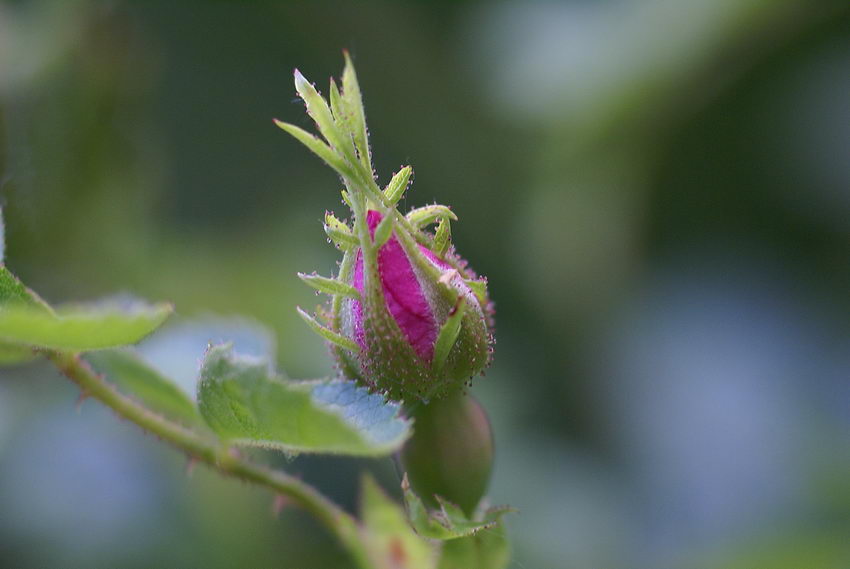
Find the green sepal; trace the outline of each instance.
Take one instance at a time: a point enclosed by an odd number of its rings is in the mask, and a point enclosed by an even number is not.
[[[397,231],[396,235],[405,252],[419,274],[420,282],[434,309],[437,322],[444,324],[455,311],[459,297],[464,297],[465,308],[462,312],[460,330],[453,339],[450,334],[451,328],[447,330],[441,324],[441,333],[445,334],[441,345],[450,349],[438,373],[434,371],[434,359],[428,367],[428,384],[425,390],[419,392],[419,396],[427,398],[447,393],[482,370],[489,360],[489,339],[486,317],[475,296],[458,285],[464,276],[462,267],[457,267],[456,260],[447,256],[446,260],[454,268],[442,269],[427,258],[410,234],[405,231]],[[438,364],[442,357],[435,348],[435,358]]]
[[[435,234],[433,250],[438,257],[443,258],[449,247],[451,240],[451,231],[450,222],[447,217],[442,217],[439,223]]]
[[[446,206],[437,204],[436,204],[413,209],[406,215],[406,219],[413,225],[418,228],[422,228],[443,218],[448,218],[454,221],[458,220],[457,216],[453,213],[451,209]]]
[[[344,177],[353,178],[354,174],[349,166],[342,157],[338,154],[327,144],[314,135],[299,127],[274,118],[274,123],[280,128],[290,134],[320,158],[340,175]]]
[[[384,190],[384,194],[389,205],[393,207],[401,200],[407,188],[413,169],[409,166],[405,166],[396,173],[390,181]]]
[[[429,510],[420,498],[411,489],[407,474],[402,479],[402,488],[405,502],[410,522],[419,535],[430,539],[447,540],[452,540],[473,535],[483,530],[488,530],[497,526],[503,515],[517,511],[508,506],[490,508],[485,511],[476,519],[470,519],[459,507],[440,497],[435,497],[440,507],[436,510]]]
[[[359,241],[353,234],[351,230],[348,226],[333,215],[332,213],[328,212],[325,217],[324,228],[326,234],[340,250],[346,251],[359,245]]]
[[[363,166],[371,175],[372,169],[370,149],[368,143],[368,133],[366,125],[364,108],[362,100],[362,96],[356,74],[348,52],[344,51],[345,64],[342,79],[342,98],[348,112],[347,117],[350,123],[350,128],[356,148]]]
[[[444,542],[441,553],[438,569],[507,569],[511,562],[511,550],[504,525],[498,523],[496,526],[471,536]]]
[[[438,372],[442,370],[448,356],[458,337],[466,308],[466,298],[459,295],[456,304],[450,313],[447,319],[440,329],[434,348],[434,352],[432,362],[432,370]]]
[[[354,287],[336,279],[324,277],[315,274],[311,275],[302,273],[298,273],[298,277],[306,284],[323,293],[331,295],[340,295],[360,300],[360,293]]]
[[[338,128],[345,132],[349,131],[345,122],[345,112],[343,109],[343,103],[340,92],[334,79],[331,77],[330,81],[329,98],[330,108]]]
[[[353,341],[323,326],[313,317],[297,306],[298,313],[302,318],[310,327],[316,333],[326,340],[344,349],[357,353],[359,349],[358,345]]]
[[[370,475],[365,475],[361,483],[360,506],[362,525],[361,535],[369,560],[369,566],[378,569],[402,568],[407,569],[435,569],[437,565],[437,549],[430,543],[412,529],[406,518],[404,509],[389,498]]]
[[[484,308],[489,302],[488,284],[486,279],[477,280],[471,279],[464,279],[464,283],[472,290],[478,300],[479,304]]]
[[[385,216],[380,222],[375,229],[374,236],[374,247],[379,248],[387,242],[392,234],[394,217],[391,212],[390,214]]]
[[[298,93],[305,102],[308,115],[315,121],[320,132],[331,146],[350,160],[354,159],[352,143],[340,129],[326,100],[322,97],[311,83],[296,69],[294,72],[295,86]]]

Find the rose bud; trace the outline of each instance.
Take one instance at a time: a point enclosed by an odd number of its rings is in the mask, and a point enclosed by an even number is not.
[[[442,397],[457,389],[488,365],[491,351],[491,310],[484,281],[477,278],[450,247],[450,220],[457,219],[448,207],[437,205],[422,207],[402,216],[395,207],[406,191],[412,171],[409,166],[401,169],[383,190],[376,186],[360,89],[350,60],[347,56],[341,89],[332,79],[327,100],[296,70],[295,85],[319,131],[320,138],[295,125],[276,120],[276,124],[299,140],[337,172],[346,187],[342,197],[353,213],[352,227],[328,213],[325,218],[326,234],[344,253],[338,278],[300,275],[311,286],[332,296],[330,310],[320,310],[320,319],[299,311],[312,328],[329,342],[343,374],[395,399]],[[433,235],[422,229],[432,223],[438,223]]]
[[[334,304],[333,320],[339,323],[340,334],[356,343],[357,350],[353,352],[336,345],[335,350],[343,371],[348,375],[397,398],[413,395],[423,399],[445,395],[479,373],[488,363],[490,350],[487,297],[478,298],[472,286],[482,291],[484,282],[471,279],[464,263],[451,254],[444,254],[444,259],[424,245],[416,242],[400,226],[392,232],[378,248],[371,264],[361,247],[352,252],[353,265],[348,283],[358,293],[356,297],[349,296]],[[377,210],[369,210],[366,215],[369,234],[373,245],[384,218]]]
[[[413,436],[406,443],[400,455],[401,463],[412,489],[426,504],[435,509],[439,509],[439,505],[434,496],[439,496],[458,506],[471,518],[488,485],[493,460],[494,448],[489,420],[481,405],[469,395],[459,393],[452,396],[421,405],[414,409],[415,425]]]

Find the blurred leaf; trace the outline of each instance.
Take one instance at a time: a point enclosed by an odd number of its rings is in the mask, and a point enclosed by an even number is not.
[[[510,563],[510,548],[503,525],[499,525],[468,537],[444,542],[440,558],[438,569],[504,569]]]
[[[97,371],[105,374],[108,381],[116,385],[120,391],[137,399],[149,408],[169,418],[190,426],[203,424],[194,403],[176,384],[153,369],[134,353],[128,350],[105,350],[89,354],[85,357]]]
[[[276,362],[276,338],[274,332],[257,322],[243,317],[226,317],[207,315],[200,317],[184,318],[176,317],[172,318],[154,334],[146,338],[133,349],[149,366],[178,386],[190,400],[194,401],[197,394],[198,387],[200,363],[211,344],[231,343],[238,353],[265,358]]]
[[[377,569],[432,569],[436,567],[436,551],[432,545],[413,531],[408,522],[402,508],[387,497],[385,493],[370,476],[365,476],[362,483],[361,494],[361,517],[363,524],[363,540],[373,566]]]
[[[4,306],[0,313],[0,340],[7,343],[62,350],[83,351],[115,347],[135,343],[156,329],[172,312],[172,306],[167,304],[147,305],[136,303],[129,307],[122,307],[109,304],[86,306],[79,305],[58,310],[54,313],[48,312],[41,305],[16,303]]]
[[[26,362],[34,359],[37,355],[32,348],[10,344],[0,343],[0,365],[8,365]]]
[[[30,290],[15,276],[3,265],[0,265],[0,306],[5,306],[9,304],[14,304],[25,305],[39,308],[46,312],[50,310],[46,303],[32,291]]]
[[[41,299],[26,287],[4,266],[0,264],[0,307],[12,305],[21,305],[33,307],[48,312],[49,308]],[[0,342],[0,366],[25,362],[35,358],[36,354],[31,347]]]
[[[460,508],[438,497],[441,508],[436,511],[429,511],[419,497],[413,492],[405,474],[402,485],[407,512],[411,523],[419,535],[427,538],[443,540],[452,540],[472,536],[483,530],[489,530],[494,528],[499,524],[501,517],[514,510],[508,507],[492,508],[484,512],[480,520],[470,520]]]
[[[848,524],[844,522],[815,529],[803,527],[791,527],[789,532],[747,540],[733,547],[721,548],[716,551],[701,555],[695,555],[687,567],[702,569],[747,569],[757,567],[776,569],[843,569],[850,566],[850,548],[847,540]]]
[[[237,444],[258,446],[291,452],[331,453],[364,456],[386,455],[398,449],[410,434],[410,423],[399,416],[400,407],[348,381],[311,381],[297,382],[283,381],[273,373],[265,360],[233,355],[231,345],[219,345],[209,349],[202,366],[198,395],[199,410],[211,428],[221,436]]]
[[[2,212],[2,207],[0,207],[0,264],[5,263],[5,227],[4,220]]]

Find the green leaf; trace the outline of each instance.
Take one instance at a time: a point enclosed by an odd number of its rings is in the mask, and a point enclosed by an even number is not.
[[[281,380],[271,369],[266,360],[235,356],[230,345],[218,345],[209,350],[202,365],[198,396],[198,403],[201,414],[209,426],[223,438],[237,444],[270,448],[292,453],[304,452],[372,456],[388,455],[398,449],[411,433],[409,421],[399,416],[400,406],[366,390],[347,380],[294,382]]]
[[[192,400],[196,397],[199,378],[199,366],[210,345],[228,342],[233,344],[235,350],[239,353],[265,358],[274,361],[277,342],[273,332],[257,322],[243,317],[206,315],[201,317],[185,318],[171,318],[168,323],[134,347],[133,351],[161,375],[172,381]]]
[[[80,305],[57,309],[56,313],[47,312],[43,307],[16,303],[4,306],[0,312],[0,342],[59,350],[86,351],[121,346],[137,342],[161,325],[174,309],[168,304],[147,305],[136,303],[128,307],[120,307],[113,304],[88,306]]]
[[[361,518],[363,523],[362,536],[371,564],[377,569],[434,569],[436,565],[436,548],[415,532],[408,523],[402,508],[387,497],[371,476],[366,475],[361,486]]]
[[[503,525],[500,524],[494,527],[467,537],[444,542],[439,562],[438,569],[505,569],[509,565],[511,556],[509,542]]]
[[[45,312],[50,312],[49,306],[37,295],[27,287],[3,265],[0,265],[0,307],[4,307],[8,305],[24,305],[39,309]]]
[[[354,341],[331,330],[321,325],[315,318],[311,316],[298,306],[297,309],[298,313],[302,318],[310,327],[316,333],[326,340],[355,353],[359,352],[359,347]]]
[[[359,299],[360,295],[357,289],[348,284],[338,280],[317,275],[309,275],[302,273],[298,273],[299,278],[308,285],[323,293],[331,295],[341,295],[357,299]]]
[[[502,516],[515,510],[508,507],[499,507],[486,510],[478,520],[470,520],[459,507],[437,496],[440,510],[429,511],[419,497],[412,490],[405,473],[402,484],[405,502],[410,522],[414,528],[421,536],[432,539],[445,540],[453,540],[474,535],[482,531],[495,528],[500,522]]]
[[[396,173],[384,190],[384,194],[390,206],[395,206],[403,196],[407,188],[410,177],[412,173],[412,169],[410,166],[406,166]]]
[[[410,223],[418,228],[422,228],[445,217],[457,222],[457,216],[447,206],[436,204],[426,206],[414,209],[409,212],[406,217]]]
[[[173,382],[156,371],[134,353],[125,349],[105,350],[89,354],[85,357],[98,372],[105,374],[107,380],[115,385],[121,392],[133,397],[155,412],[189,426],[202,425],[201,418],[193,401]]]
[[[43,300],[25,286],[4,266],[0,263],[0,308],[10,306],[24,306],[50,313],[51,309]],[[0,365],[10,365],[29,361],[38,356],[31,346],[22,346],[0,342]]]

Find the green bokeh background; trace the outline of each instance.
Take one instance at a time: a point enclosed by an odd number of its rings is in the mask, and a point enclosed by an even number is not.
[[[181,318],[243,315],[275,331],[278,365],[292,377],[318,377],[332,372],[325,349],[293,310],[319,302],[295,272],[333,273],[338,256],[320,229],[325,209],[344,214],[334,173],[271,123],[273,117],[310,127],[292,86],[291,71],[296,66],[325,92],[328,77],[340,74],[344,47],[353,54],[364,95],[376,169],[381,183],[408,162],[417,174],[405,204],[450,203],[461,220],[452,227],[456,247],[489,282],[497,310],[496,362],[472,388],[491,413],[498,453],[490,498],[522,510],[507,522],[515,544],[512,568],[850,567],[850,10],[846,2],[790,0],[577,0],[568,2],[0,2],[0,186],[6,223],[6,264],[50,301],[87,300],[121,292],[174,302]],[[184,458],[89,401],[75,411],[76,391],[43,364],[0,371],[0,567],[278,567],[304,569],[351,566],[326,533],[293,507],[273,517],[270,496],[199,467],[187,478]],[[392,461],[269,457],[354,510],[359,472],[373,470],[387,489],[399,484]]]

